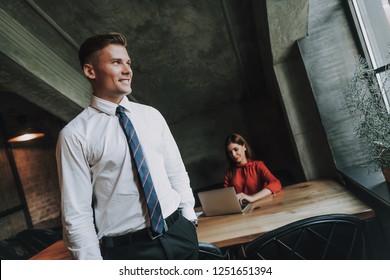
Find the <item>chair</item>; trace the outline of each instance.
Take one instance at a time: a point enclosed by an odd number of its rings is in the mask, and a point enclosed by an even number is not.
[[[0,260],[16,260],[20,259],[16,251],[8,242],[4,240],[0,240]]]
[[[38,253],[52,244],[61,239],[61,235],[56,232],[52,230],[46,229],[27,229],[20,232],[16,235],[16,239],[18,239],[23,246],[30,254],[34,255]]]
[[[244,258],[250,259],[289,260],[301,259],[316,260],[325,260],[334,259],[338,260],[345,259],[366,259],[367,255],[366,248],[367,244],[366,227],[365,222],[352,215],[336,214],[324,215],[305,219],[286,225],[262,235],[246,245],[243,249]]]
[[[221,249],[218,246],[211,244],[203,242],[199,242],[199,260],[219,260],[228,259],[228,252],[223,253]]]

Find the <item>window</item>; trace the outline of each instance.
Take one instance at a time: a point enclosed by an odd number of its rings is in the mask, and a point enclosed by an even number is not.
[[[359,37],[361,42],[365,57],[369,65],[375,70],[377,79],[382,88],[382,94],[387,111],[390,112],[390,90],[388,78],[389,74],[390,56],[390,0],[350,0],[349,2],[354,20],[356,24]]]

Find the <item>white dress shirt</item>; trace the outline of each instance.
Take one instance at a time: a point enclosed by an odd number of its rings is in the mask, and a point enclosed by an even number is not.
[[[117,104],[92,96],[91,105],[64,127],[59,136],[56,153],[62,198],[62,211],[65,241],[76,259],[102,259],[98,241],[104,236],[122,235],[128,232],[136,231],[149,226],[146,202],[140,193],[137,175],[134,167],[126,137],[115,114]],[[188,176],[176,144],[165,120],[157,110],[151,107],[131,102],[125,96],[120,103],[126,110],[126,114],[133,123],[145,156],[156,191],[160,202],[164,219],[173,213],[176,209],[181,208],[184,216],[189,220],[196,219],[194,208],[194,200]],[[93,220],[93,209],[95,213],[96,231]]]

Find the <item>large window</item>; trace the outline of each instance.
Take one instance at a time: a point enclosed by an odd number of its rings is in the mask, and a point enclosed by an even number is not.
[[[376,76],[381,86],[383,86],[382,93],[387,110],[390,112],[390,89],[387,85],[389,82],[389,78],[385,78],[390,76],[387,72],[390,64],[390,0],[351,0],[349,1],[354,19],[357,27],[359,36],[361,41],[364,54],[369,64],[377,72]]]

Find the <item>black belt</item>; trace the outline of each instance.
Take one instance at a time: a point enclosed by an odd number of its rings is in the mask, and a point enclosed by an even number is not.
[[[111,248],[121,246],[126,246],[134,242],[141,241],[152,240],[160,236],[155,236],[151,233],[150,228],[145,228],[135,232],[131,232],[123,235],[110,237],[105,235],[100,241],[101,245],[106,248]],[[165,226],[166,224],[165,230],[168,230],[177,220],[181,214],[181,210],[177,210],[170,215],[170,216],[165,219]]]

